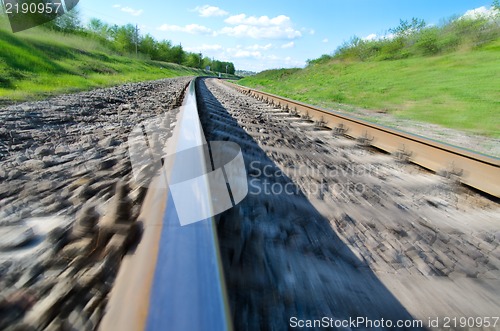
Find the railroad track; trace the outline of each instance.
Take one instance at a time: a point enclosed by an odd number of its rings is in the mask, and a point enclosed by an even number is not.
[[[481,226],[471,224],[459,209],[448,211],[446,206],[454,197],[439,198],[443,192],[448,193],[454,188],[434,175],[404,172],[397,160],[381,173],[347,174],[337,171],[335,178],[320,178],[320,184],[357,180],[366,187],[366,191],[348,193],[346,202],[331,189],[309,192],[303,184],[317,180],[321,173],[284,175],[283,168],[294,168],[301,163],[316,169],[323,164],[349,170],[349,163],[384,165],[393,158],[358,148],[360,144],[374,146],[430,169],[451,172],[465,184],[473,187],[470,174],[462,166],[479,161],[486,169],[492,185],[481,190],[498,198],[498,186],[491,178],[498,178],[498,160],[468,152],[460,154],[451,147],[431,144],[427,140],[328,112],[278,97],[231,85],[223,85],[217,80],[200,80],[191,83],[169,145],[170,154],[205,143],[204,130],[207,140],[233,141],[241,146],[251,189],[258,189],[259,193],[252,192],[237,206],[217,216],[184,226],[180,225],[180,213],[171,193],[162,184],[166,178],[158,176],[148,191],[139,217],[144,229],[142,239],[134,252],[125,257],[112,292],[100,330],[232,330],[275,329],[286,329],[292,316],[307,318],[330,316],[340,320],[355,316],[377,319],[415,321],[414,306],[420,319],[430,311],[445,316],[449,313],[474,314],[492,314],[500,305],[500,294],[491,292],[491,301],[483,300],[486,290],[474,282],[453,283],[456,277],[480,278],[493,289],[500,274],[499,246],[489,236],[499,230],[493,202],[484,203],[492,212],[483,214],[471,209],[471,217],[482,221]],[[206,173],[206,149],[192,163],[182,162],[182,168],[194,168]],[[357,144],[346,138],[336,139],[328,132],[302,129],[316,127],[326,127],[357,139]],[[411,277],[413,286],[393,284],[394,276]],[[432,292],[453,299],[449,302],[432,303]],[[263,192],[268,187],[290,188],[290,192]],[[423,154],[429,148],[445,156],[427,157]],[[272,104],[265,109],[263,102],[250,103],[250,95]],[[210,196],[210,187],[202,186],[199,196]],[[421,288],[427,289],[422,297],[414,298]],[[434,284],[430,276],[442,276],[438,283]],[[302,120],[293,117],[294,113],[304,113]],[[403,179],[418,178],[406,185]],[[235,87],[246,95],[235,95]],[[328,212],[319,211],[319,206],[326,206]],[[193,196],[192,207],[200,205]],[[389,178],[403,178],[394,183]],[[353,151],[347,157],[344,149]],[[335,150],[342,158],[331,154]]]
[[[207,144],[199,121],[195,89],[196,79],[193,79],[186,90],[182,107],[179,113],[171,141],[167,148],[167,154],[175,156],[161,163],[164,167],[151,183],[138,219],[143,221],[143,237],[134,254],[125,258],[117,278],[106,313],[100,326],[101,330],[231,330],[232,326],[229,314],[214,222],[214,218],[210,217],[184,227],[180,223],[182,213],[181,208],[199,208],[206,203],[210,203],[210,188],[205,185],[199,185],[190,200],[191,205],[183,205],[173,198],[172,192],[167,186],[165,180],[172,180],[177,176],[186,176],[185,168],[193,169],[199,174],[206,173],[206,150],[198,147]],[[179,155],[191,148],[196,148],[195,155],[191,155],[188,166]]]
[[[187,78],[174,83],[132,85],[114,92],[84,93],[5,112],[7,128],[23,127],[13,141],[22,155],[37,138],[49,146],[38,147],[32,160],[13,155],[0,176],[13,180],[0,189],[5,205],[14,203],[28,211],[39,208],[19,203],[26,197],[44,201],[45,213],[72,214],[85,204],[72,227],[58,223],[60,218],[49,218],[52,227],[62,226],[32,249],[41,249],[33,259],[15,257],[27,262],[19,273],[15,263],[1,279],[5,291],[14,293],[1,302],[15,322],[9,329],[71,327],[90,330],[101,321],[103,307],[108,302],[101,330],[194,330],[203,329],[236,330],[286,329],[292,316],[305,319],[328,315],[338,321],[361,315],[373,319],[426,319],[430,316],[496,316],[500,308],[500,224],[498,203],[443,177],[429,173],[407,162],[420,160],[408,146],[386,150],[398,156],[386,155],[366,146],[382,146],[372,127],[355,135],[356,119],[314,118],[311,110],[305,109],[301,119],[298,106],[261,96],[259,102],[247,88],[241,93],[215,79],[198,79],[196,92],[192,82],[181,113],[177,110]],[[223,186],[235,208],[195,223],[180,226],[181,219],[205,204],[212,213],[210,186],[203,183],[179,202],[165,186],[179,171],[181,183],[189,170],[202,175],[208,170],[206,149],[196,149],[187,162],[178,160],[184,151],[205,143],[203,130],[207,141],[230,141],[240,146],[248,177],[234,186],[225,172]],[[175,132],[153,136],[144,125],[137,136],[145,141],[144,151],[158,167],[171,166],[151,183],[138,220],[138,209],[146,192],[133,177],[125,144],[129,128],[160,114],[175,116]],[[59,125],[67,123],[66,112],[54,113],[53,109],[73,109],[74,123],[85,122],[79,127],[44,132],[25,109],[46,109],[38,115]],[[436,167],[465,182],[471,175],[449,160]],[[176,157],[158,158],[155,142],[170,138],[167,153]],[[65,185],[73,187],[62,195],[74,205],[60,204],[59,189]],[[51,177],[57,185],[32,185],[40,177]],[[248,181],[249,194],[244,200],[238,188]],[[485,172],[496,189],[498,175]],[[103,126],[114,139],[106,139],[97,119]],[[142,239],[135,249],[134,244],[142,227]],[[120,259],[126,254],[115,283]],[[18,216],[2,213],[11,222]],[[82,146],[81,154],[68,152]],[[59,150],[58,157],[43,156]],[[410,143],[424,144],[417,136]],[[11,168],[21,164],[24,173]],[[160,118],[165,128],[169,117]],[[21,304],[26,315],[17,314]],[[110,185],[120,178],[114,191]],[[70,143],[60,140],[72,135]],[[132,213],[120,214],[132,206]],[[112,296],[107,297],[113,283]]]
[[[324,126],[333,130],[337,133],[346,135],[356,139],[363,143],[377,148],[430,170],[438,173],[457,177],[460,182],[497,198],[500,198],[500,159],[476,153],[457,147],[373,123],[333,111],[320,108],[279,96],[249,88],[227,83],[240,92],[271,104],[282,109],[301,116],[305,119],[313,121],[319,126]]]

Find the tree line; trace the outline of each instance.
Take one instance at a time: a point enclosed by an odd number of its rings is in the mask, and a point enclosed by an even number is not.
[[[72,34],[83,35],[99,41],[118,53],[123,54],[131,54],[138,53],[149,58],[148,59],[179,64],[194,68],[204,69],[209,67],[211,71],[231,74],[235,74],[235,68],[232,62],[219,61],[205,56],[201,53],[189,52],[184,50],[181,44],[174,46],[170,40],[163,40],[159,41],[149,34],[141,35],[137,32],[135,25],[127,24],[120,26],[115,24],[111,25],[97,18],[92,18],[86,26],[82,23],[77,9],[75,8],[64,15],[43,25],[46,29]]]
[[[437,25],[428,25],[424,20],[416,18],[409,20],[401,20],[397,27],[389,29],[387,36],[372,40],[367,40],[355,36],[340,46],[331,54],[324,54],[319,58],[307,61],[309,65],[328,62],[332,60],[349,61],[368,61],[395,60],[418,56],[429,56],[448,53],[460,49],[474,49],[500,39],[500,0],[495,0],[492,5],[492,15],[486,16],[453,17]]]

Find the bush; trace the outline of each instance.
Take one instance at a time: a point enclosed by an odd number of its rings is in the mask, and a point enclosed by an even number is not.
[[[327,54],[324,54],[319,58],[311,60],[309,58],[307,61],[308,65],[312,65],[325,63],[331,60],[332,58],[332,56]]]
[[[368,41],[355,36],[336,49],[333,55],[323,55],[319,58],[307,61],[309,65],[324,63],[333,59],[345,61],[395,60],[416,56],[429,56],[451,52],[460,47],[471,48],[482,47],[495,41],[500,38],[500,11],[499,0],[492,5],[498,12],[497,16],[472,18],[454,17],[437,26],[428,27],[423,20],[416,18],[409,20],[401,20],[398,27],[389,29],[393,36],[377,40]]]
[[[439,28],[427,28],[420,32],[416,41],[415,45],[420,52],[424,55],[434,55],[440,52],[439,33]]]
[[[386,39],[380,42],[381,45],[379,54],[378,59],[383,60],[391,60],[398,59],[402,58],[402,51],[405,45],[403,37],[397,37],[393,39]]]

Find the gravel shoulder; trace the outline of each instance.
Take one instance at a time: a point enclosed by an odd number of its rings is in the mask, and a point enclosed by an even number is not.
[[[161,114],[175,113],[180,105],[183,90],[192,78],[186,77],[125,85],[82,93],[58,96],[45,101],[17,104],[0,109],[0,244],[0,329],[13,330],[17,328],[94,330],[98,325],[122,257],[139,240],[141,233],[140,223],[136,221],[145,191],[133,178],[127,143],[128,134],[139,123]]]

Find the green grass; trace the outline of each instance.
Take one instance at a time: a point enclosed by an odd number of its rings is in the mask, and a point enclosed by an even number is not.
[[[266,71],[240,80],[239,84],[260,89],[307,103],[327,108],[339,108],[350,109],[345,104],[389,113],[399,117],[438,124],[446,127],[464,130],[478,134],[500,138],[500,39],[478,49],[456,52],[444,55],[431,57],[416,57],[402,60],[361,62],[343,62],[332,60],[312,65],[302,69],[283,69]]]
[[[128,82],[135,82],[182,76],[196,76],[213,74],[202,70],[190,68],[174,64],[149,60],[132,56],[122,56],[113,52],[98,42],[89,38],[73,35],[67,35],[36,28],[14,34],[7,29],[5,22],[0,22],[0,105],[16,101],[39,99],[50,95],[85,90],[100,87],[110,86]]]

